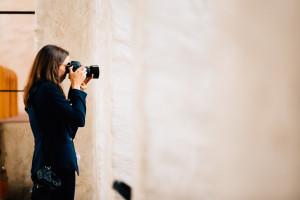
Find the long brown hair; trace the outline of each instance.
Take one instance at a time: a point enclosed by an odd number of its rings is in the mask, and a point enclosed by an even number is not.
[[[41,80],[46,80],[53,83],[58,86],[63,95],[65,96],[65,95],[61,86],[59,76],[59,67],[64,61],[69,54],[69,52],[57,46],[53,45],[46,45],[38,52],[35,58],[31,69],[28,78],[27,83],[24,89],[24,94],[23,99],[25,107],[28,108],[29,106],[27,102],[29,97],[29,91],[33,84]]]

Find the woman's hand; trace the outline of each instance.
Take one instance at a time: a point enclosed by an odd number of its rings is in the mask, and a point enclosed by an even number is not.
[[[69,72],[70,72],[69,74],[71,82],[71,85],[72,89],[76,89],[80,90],[80,87],[82,83],[83,83],[86,78],[86,73],[87,75],[86,68],[86,67],[82,65],[80,68],[78,68],[74,73],[72,69],[74,67],[69,67]]]
[[[92,75],[84,80],[80,86],[80,88],[82,91],[86,89],[87,87],[87,83],[93,78],[94,74],[92,74]]]

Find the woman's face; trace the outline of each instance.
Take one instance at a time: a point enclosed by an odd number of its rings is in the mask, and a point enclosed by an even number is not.
[[[59,66],[59,74],[60,82],[61,82],[65,79],[66,75],[66,67],[69,62],[70,62],[70,58],[71,57],[67,56],[63,63]]]

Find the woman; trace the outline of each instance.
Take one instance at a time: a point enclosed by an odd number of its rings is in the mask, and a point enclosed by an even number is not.
[[[85,101],[87,94],[83,91],[86,87],[86,85],[92,77],[86,79],[86,69],[83,65],[74,72],[70,66],[69,71],[69,77],[71,82],[71,86],[68,97],[69,101],[67,101],[61,86],[61,82],[65,79],[66,73],[66,65],[70,62],[69,53],[65,50],[54,45],[45,45],[38,53],[33,63],[24,92],[24,99],[25,109],[29,115],[29,119],[35,142],[35,146],[31,171],[33,183],[37,186],[37,171],[47,166],[61,179],[61,185],[58,190],[43,192],[47,197],[45,199],[56,199],[73,200],[75,193],[75,171],[79,173],[73,140],[76,134],[78,127],[82,127],[85,125],[86,101]],[[34,196],[34,191],[33,198],[40,199]],[[33,187],[35,192],[37,188]]]

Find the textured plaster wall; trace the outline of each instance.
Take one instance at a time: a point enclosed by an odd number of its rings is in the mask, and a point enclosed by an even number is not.
[[[213,23],[212,8],[213,4],[206,1],[141,1],[134,6],[134,44],[136,103],[135,125],[137,126],[135,152],[137,157],[136,168],[134,199],[211,199],[212,191],[210,178],[214,177],[212,166],[210,162],[217,158],[210,156],[213,150],[210,127],[213,126],[214,115],[213,111],[215,100],[213,84],[216,79],[215,69],[210,62],[215,58],[211,50],[212,38],[216,31]]]
[[[1,46],[0,51],[0,65],[12,69],[17,74],[18,78],[18,89],[21,90],[24,88],[27,78],[27,74],[32,64],[34,57],[34,15],[24,15],[0,14],[0,42]],[[14,0],[0,0],[0,7],[1,11],[34,11],[35,9],[34,0],[24,0],[20,1]],[[18,93],[18,106],[19,114],[25,114],[22,93]],[[0,88],[1,89],[8,89],[6,88]]]
[[[142,0],[134,3],[133,9],[134,23],[133,27],[135,75],[135,116],[134,120],[137,130],[135,135],[136,145],[134,193],[134,199],[208,199],[248,200],[255,199],[263,200],[268,199],[299,199],[300,136],[299,117],[300,100],[299,79],[299,12],[300,5],[299,1],[240,1],[236,0],[224,1],[164,1]]]
[[[131,65],[132,61],[131,42],[131,17],[130,2],[117,0],[113,1],[105,1],[98,1],[97,14],[98,23],[97,48],[99,51],[99,62],[102,67],[102,83],[97,91],[101,91],[100,101],[96,104],[100,114],[95,117],[97,127],[97,138],[100,144],[97,152],[99,152],[99,162],[98,169],[100,172],[100,181],[99,194],[101,199],[122,199],[116,192],[111,189],[114,180],[118,180],[123,181],[132,186],[132,139],[133,130],[131,122],[132,120],[132,102],[131,98],[132,80],[132,69]]]
[[[113,75],[114,73],[113,82],[113,88],[112,99],[113,103],[112,116],[112,131],[114,136],[113,151],[113,163],[114,175],[116,179],[123,181],[130,185],[132,182],[132,162],[133,158],[132,151],[133,130],[132,113],[132,86],[132,41],[132,15],[129,2],[130,1],[118,0],[111,1],[112,23],[112,55]]]
[[[217,21],[219,34],[217,42],[221,45],[216,50],[219,59],[215,62],[218,67],[218,85],[221,100],[216,108],[218,112],[216,122],[220,125],[215,132],[216,145],[221,145],[213,155],[221,155],[215,164],[218,174],[223,174],[215,178],[218,195],[225,198],[246,199],[300,199],[299,189],[300,181],[298,174],[300,163],[299,151],[300,147],[299,122],[300,94],[299,86],[300,80],[298,75],[300,71],[299,67],[300,61],[298,53],[300,49],[299,42],[299,28],[297,28],[300,17],[299,13],[300,1],[291,1],[279,2],[263,1],[256,3],[249,1],[240,2],[235,0],[228,3],[219,4],[217,17],[223,19]],[[225,135],[220,130],[226,130]],[[236,192],[238,186],[240,191]]]

